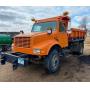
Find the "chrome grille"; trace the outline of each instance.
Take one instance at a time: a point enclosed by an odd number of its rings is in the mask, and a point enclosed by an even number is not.
[[[30,48],[30,37],[15,37],[14,43],[15,41],[15,46],[19,47]]]

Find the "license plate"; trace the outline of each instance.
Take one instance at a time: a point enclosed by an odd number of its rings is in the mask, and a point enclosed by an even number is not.
[[[18,58],[18,63],[24,65],[24,58]]]

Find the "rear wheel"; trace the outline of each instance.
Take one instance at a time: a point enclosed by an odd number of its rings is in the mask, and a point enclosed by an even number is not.
[[[84,44],[83,42],[79,42],[81,43],[77,42],[79,43],[73,45],[72,49],[71,49],[73,53],[78,54],[83,54]]]
[[[47,73],[53,73],[59,70],[61,62],[59,57],[59,53],[57,49],[53,49],[49,54],[49,55],[45,57],[45,70],[49,72]]]
[[[84,47],[84,43],[80,43],[80,49],[79,53],[82,54],[83,54]]]

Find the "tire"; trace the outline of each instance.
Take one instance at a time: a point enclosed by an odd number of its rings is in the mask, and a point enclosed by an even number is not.
[[[83,54],[84,45],[83,41],[82,43],[78,43],[75,47],[74,45],[71,51],[73,52],[71,53],[78,54]]]
[[[49,54],[50,55],[46,56],[44,60],[45,60],[45,65],[44,63],[45,69],[48,73],[54,73],[58,71],[60,67],[61,62],[60,61],[59,54],[57,49],[53,49]]]

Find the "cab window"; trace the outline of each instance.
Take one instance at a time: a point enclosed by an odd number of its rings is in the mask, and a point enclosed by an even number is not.
[[[63,23],[61,21],[59,24],[60,29],[59,27],[60,32],[65,32],[65,27]]]
[[[55,29],[56,31],[56,22],[45,22],[41,23],[36,23],[33,25],[32,32],[44,32],[48,29],[47,28],[51,27],[53,32]]]

